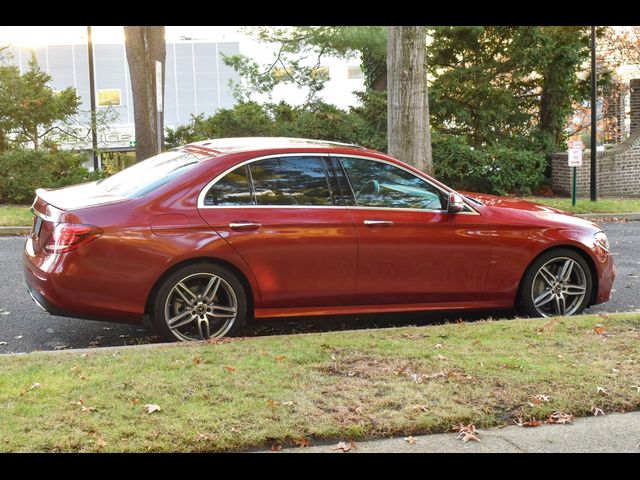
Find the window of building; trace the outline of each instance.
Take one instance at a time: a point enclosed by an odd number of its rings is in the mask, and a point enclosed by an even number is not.
[[[355,65],[357,66],[348,66],[348,70],[347,73],[348,79],[364,79],[364,75],[360,67],[360,66]]]
[[[97,91],[98,95],[98,106],[104,107],[115,106],[121,106],[121,89],[100,89]]]

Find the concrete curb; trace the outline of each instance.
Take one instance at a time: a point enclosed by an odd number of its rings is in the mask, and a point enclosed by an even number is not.
[[[36,350],[29,352],[18,352],[4,353],[0,354],[0,358],[14,356],[24,356],[37,354],[56,355],[63,355],[67,354],[71,355],[108,353],[131,349],[143,349],[168,348],[173,348],[186,345],[185,343],[179,342],[172,343],[157,343],[134,345],[128,345],[96,347],[73,349],[51,350]],[[193,342],[193,346],[199,343],[197,342]]]
[[[0,226],[0,236],[6,236],[29,235],[31,231],[32,226]]]
[[[584,453],[621,452],[636,453],[640,452],[640,411],[629,413],[614,413],[604,416],[579,418],[567,425],[543,425],[536,428],[525,428],[517,426],[509,426],[478,431],[479,441],[463,442],[456,433],[450,433],[415,436],[410,444],[402,438],[377,439],[357,442],[356,448],[348,453]],[[330,443],[326,442],[305,448],[283,448],[279,453],[337,453],[336,446],[339,440]],[[272,453],[266,450],[251,450],[256,453]]]

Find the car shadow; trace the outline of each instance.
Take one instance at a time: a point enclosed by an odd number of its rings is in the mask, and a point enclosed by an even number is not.
[[[390,328],[409,326],[420,326],[450,323],[469,322],[488,319],[505,319],[515,318],[516,312],[513,308],[504,310],[424,313],[420,312],[385,314],[372,314],[353,316],[310,317],[293,317],[285,319],[274,319],[254,320],[244,329],[241,335],[247,337],[329,332],[367,329]]]

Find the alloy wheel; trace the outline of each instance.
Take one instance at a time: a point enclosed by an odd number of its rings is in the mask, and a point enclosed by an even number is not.
[[[578,311],[584,300],[587,290],[587,277],[581,265],[573,259],[566,257],[557,257],[548,261],[537,271],[532,284],[531,293],[532,302],[538,314],[543,317],[558,315],[571,315]]]
[[[230,284],[221,277],[212,273],[194,273],[177,282],[170,291],[166,299],[164,309],[165,322],[174,336],[180,340],[187,341],[201,340],[224,336],[232,327],[238,312],[238,303],[236,295]]]

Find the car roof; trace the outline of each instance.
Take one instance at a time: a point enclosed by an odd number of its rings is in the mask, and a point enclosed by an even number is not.
[[[322,140],[282,137],[235,137],[233,138],[222,138],[193,142],[178,148],[216,156],[227,154],[267,149],[316,148],[339,149],[350,148],[348,149],[369,150],[364,147],[353,144],[344,143]]]

